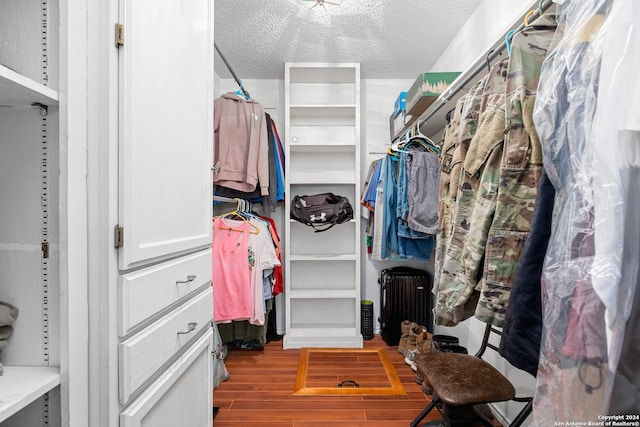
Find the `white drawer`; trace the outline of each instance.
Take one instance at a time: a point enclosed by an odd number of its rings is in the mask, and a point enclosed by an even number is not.
[[[173,427],[178,426],[201,427],[210,427],[212,423],[211,394],[211,331],[201,337],[173,364],[136,399],[120,413],[120,426],[125,427]]]
[[[190,294],[201,288],[211,281],[212,270],[211,249],[203,251],[134,272],[120,276],[118,282],[118,331],[119,337],[124,337],[143,322]]]
[[[138,333],[119,344],[119,389],[120,403],[124,404],[128,402],[132,395],[183,347],[189,340],[197,335],[203,328],[210,329],[213,311],[212,288],[210,287],[204,291]]]

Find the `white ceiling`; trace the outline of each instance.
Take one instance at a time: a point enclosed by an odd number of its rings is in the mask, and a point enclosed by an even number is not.
[[[475,8],[480,0],[342,0],[342,6],[326,5],[326,10],[320,6],[309,9],[310,1],[296,0],[215,0],[215,43],[240,79],[273,79],[284,78],[284,62],[360,62],[362,78],[385,78],[414,79],[422,72],[428,71]],[[232,78],[220,57],[216,54],[216,73],[222,78]]]

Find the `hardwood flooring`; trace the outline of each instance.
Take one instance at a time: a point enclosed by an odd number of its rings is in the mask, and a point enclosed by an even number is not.
[[[397,351],[397,347],[388,347],[377,334],[372,340],[365,341],[365,348],[385,348],[406,391],[406,396],[374,396],[368,397],[337,396],[327,397],[293,395],[300,350],[283,350],[281,341],[268,343],[264,348],[249,350],[231,348],[225,362],[231,378],[219,386],[213,393],[214,406],[220,407],[212,425],[216,427],[398,427],[407,427],[428,403],[428,398],[415,381],[415,374],[404,362],[404,357]],[[433,411],[425,421],[438,418],[438,411]]]

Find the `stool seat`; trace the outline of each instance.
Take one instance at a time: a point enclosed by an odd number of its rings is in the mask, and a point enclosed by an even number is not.
[[[515,389],[509,380],[487,362],[478,357],[466,354],[435,352],[419,354],[414,358],[418,370],[430,384],[432,389],[443,403],[453,406],[463,406],[511,400],[515,397]]]

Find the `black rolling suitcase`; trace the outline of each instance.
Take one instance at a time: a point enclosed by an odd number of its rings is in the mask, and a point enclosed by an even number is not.
[[[380,288],[380,316],[379,321],[381,329],[381,336],[388,346],[398,345],[401,334],[401,324],[405,319],[427,327],[429,332],[433,332],[432,317],[432,279],[431,274],[423,270],[406,267],[395,267],[382,270],[379,280]]]

